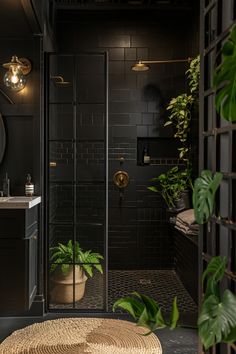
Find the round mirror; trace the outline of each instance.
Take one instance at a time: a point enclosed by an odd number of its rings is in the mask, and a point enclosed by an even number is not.
[[[4,155],[6,143],[6,135],[3,119],[1,113],[0,114],[0,162],[1,164]]]

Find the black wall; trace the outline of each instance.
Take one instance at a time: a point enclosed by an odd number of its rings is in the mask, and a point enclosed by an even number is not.
[[[11,104],[0,92],[0,111],[3,117],[7,136],[6,151],[2,162],[0,165],[0,190],[2,190],[2,180],[6,172],[8,172],[11,184],[10,191],[11,195],[24,195],[24,186],[26,179],[26,174],[31,173],[35,186],[35,194],[43,196],[44,148],[43,140],[44,136],[44,60],[43,48],[53,48],[53,43],[49,35],[50,29],[50,25],[47,19],[49,11],[47,0],[29,0],[22,1],[14,0],[9,2],[8,0],[1,0],[0,11],[0,89],[8,95],[13,102]],[[3,83],[3,78],[6,71],[1,64],[11,61],[12,55],[28,58],[32,65],[32,70],[27,77],[27,82],[26,86],[22,91],[14,92],[6,88]],[[43,211],[43,200],[39,208],[38,269],[38,284],[37,292],[40,299],[43,299],[43,250],[44,246]],[[43,310],[43,301],[38,301],[39,306],[36,310],[32,305],[32,314],[41,314]]]
[[[168,233],[167,222],[164,203],[160,196],[146,190],[151,178],[173,167],[176,163],[176,150],[168,151],[161,156],[153,151],[151,152],[152,158],[158,157],[153,166],[137,166],[137,138],[148,138],[156,138],[156,146],[163,143],[161,138],[171,136],[171,131],[163,127],[166,115],[165,108],[170,98],[186,91],[186,84],[184,74],[187,68],[187,64],[174,64],[152,65],[148,72],[138,73],[131,71],[131,66],[139,59],[145,60],[183,58],[196,55],[193,43],[194,29],[193,18],[190,14],[175,18],[171,16],[152,16],[144,14],[130,17],[128,13],[123,12],[122,16],[115,16],[111,13],[90,16],[73,14],[59,14],[57,31],[59,52],[79,52],[96,50],[103,51],[108,51],[109,57],[109,267],[115,269],[169,268],[173,266],[172,252],[173,242]],[[118,190],[114,186],[112,180],[113,174],[121,168],[125,170],[130,174],[130,182],[124,194],[124,199],[120,201]],[[125,157],[124,165],[120,166],[119,157]]]

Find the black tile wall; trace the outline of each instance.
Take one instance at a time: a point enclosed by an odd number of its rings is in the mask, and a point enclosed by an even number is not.
[[[149,138],[166,137],[173,135],[171,129],[163,128],[166,115],[165,108],[170,99],[186,90],[186,84],[184,74],[187,68],[187,64],[150,65],[151,69],[144,73],[136,73],[131,70],[131,66],[138,60],[145,60],[184,58],[195,55],[189,32],[192,28],[191,19],[186,17],[175,19],[162,18],[154,19],[145,18],[133,19],[105,17],[98,15],[96,20],[85,15],[79,22],[67,24],[68,19],[60,20],[58,27],[59,52],[108,51],[109,59],[109,185],[109,265],[110,269],[145,269],[172,268],[174,264],[173,252],[174,248],[173,240],[169,234],[164,202],[160,196],[147,190],[151,178],[167,170],[177,163],[176,151],[165,153],[157,159],[152,161],[155,166],[137,166],[137,137]],[[113,173],[120,169],[126,170],[130,176],[130,182],[122,197],[113,183]],[[82,146],[79,156],[83,165],[83,159],[91,160],[102,159],[92,146],[85,153]],[[87,116],[81,116],[79,131],[87,124]],[[91,129],[92,138],[103,134],[97,129]],[[125,157],[124,164],[120,164],[119,157]],[[91,67],[91,76],[89,83],[94,74]]]

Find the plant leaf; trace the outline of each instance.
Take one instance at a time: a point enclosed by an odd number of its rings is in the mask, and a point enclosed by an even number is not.
[[[220,343],[224,338],[227,339],[231,332],[236,326],[236,296],[231,291],[227,289],[224,293],[223,298],[221,303],[219,298],[214,295],[209,296],[203,304],[198,321],[199,333],[202,342],[206,350],[215,344]]]
[[[177,297],[175,296],[174,300],[173,300],[171,316],[170,323],[170,329],[172,329],[176,328],[179,318],[179,312],[177,304]]]
[[[207,275],[208,276],[210,275],[216,280],[214,281],[219,282],[223,277],[227,264],[227,259],[226,257],[216,256],[217,257],[213,257],[209,263],[202,276],[202,283],[205,279]]]
[[[200,177],[195,180],[193,194],[193,204],[196,222],[200,224],[207,222],[213,213],[214,206],[214,202],[215,194],[220,184],[223,177],[222,173],[218,172],[213,177],[211,171],[207,170],[203,170]]]
[[[113,306],[113,312],[115,311],[117,307],[119,307],[127,311],[133,318],[137,320],[141,315],[143,312],[145,305],[136,299],[131,297],[123,297],[125,298],[121,298],[116,301]]]
[[[234,26],[228,39],[224,44],[222,51],[223,56],[222,62],[215,70],[213,80],[213,85],[216,90],[216,94],[215,103],[217,112],[221,115],[221,117],[229,121],[236,121],[236,40],[235,42],[236,34],[236,26]]]
[[[148,296],[141,294],[140,294],[137,292],[132,292],[131,294],[139,298],[144,304],[147,310],[147,313],[153,318],[155,318],[157,311],[158,313],[159,307],[159,306],[156,301]]]

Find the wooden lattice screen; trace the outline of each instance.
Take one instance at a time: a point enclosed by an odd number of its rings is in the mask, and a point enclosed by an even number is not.
[[[224,176],[216,201],[215,216],[212,217],[209,223],[201,228],[199,247],[199,275],[204,270],[211,257],[217,255],[227,256],[229,263],[229,268],[225,275],[223,283],[223,288],[228,288],[235,292],[236,272],[236,123],[232,124],[220,118],[216,112],[214,103],[215,93],[212,87],[212,78],[215,65],[220,63],[222,56],[218,54],[236,18],[236,0],[201,0],[201,71],[200,94],[200,139],[199,143],[200,161],[200,171],[204,169],[208,169],[214,172],[221,171]],[[208,351],[208,353],[217,354],[227,353],[228,354],[236,353],[236,345],[231,345],[221,344]],[[203,291],[200,284],[200,299]],[[217,218],[220,214],[221,218]]]

